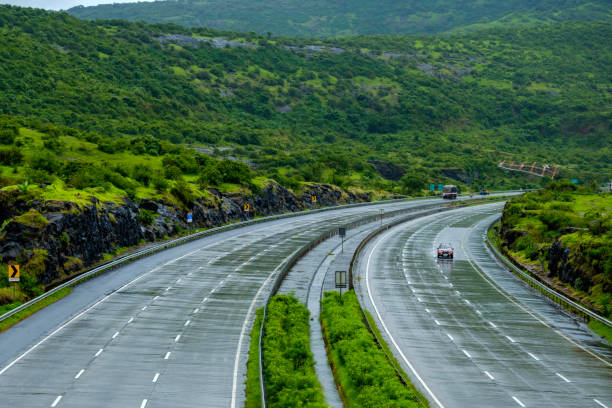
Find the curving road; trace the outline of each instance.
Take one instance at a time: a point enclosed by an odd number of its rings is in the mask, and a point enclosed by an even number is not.
[[[496,262],[483,243],[487,227],[501,213],[502,203],[460,209],[422,218],[393,228],[371,241],[361,253],[356,271],[356,290],[363,304],[373,315],[399,361],[434,406],[448,408],[473,407],[568,407],[585,408],[612,407],[612,346],[598,339],[582,324],[530,288]],[[452,242],[456,252],[454,260],[436,260],[435,248],[439,242]]]
[[[262,305],[273,278],[285,261],[302,246],[325,230],[367,215],[377,214],[382,207],[386,212],[441,202],[440,198],[342,209],[273,221],[216,234],[139,260],[77,286],[72,294],[22,322],[0,335],[0,390],[3,406],[26,407],[141,407],[237,407],[244,405],[244,385],[248,343],[254,310]]]

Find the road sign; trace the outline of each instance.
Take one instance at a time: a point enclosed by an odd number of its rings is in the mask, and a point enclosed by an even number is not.
[[[316,195],[312,195],[311,198],[313,203],[316,203],[317,201],[317,197]]]
[[[344,227],[339,227],[339,236],[344,237],[346,234],[346,228]]]
[[[435,191],[435,186],[436,188],[435,184],[430,184],[429,188],[431,192],[432,191]]]
[[[193,214],[192,212],[188,212],[187,215],[187,223],[192,223],[193,221]]]
[[[245,212],[249,212],[250,210],[250,204],[248,203],[244,203],[244,206],[243,207]]]
[[[335,274],[335,287],[338,288],[346,288],[347,286],[347,272],[345,271],[336,271]]]
[[[438,184],[438,191],[442,191],[443,189],[443,184]]]
[[[8,268],[8,277],[10,282],[19,282],[20,280],[20,269],[19,265],[9,265]]]
[[[579,184],[579,180],[577,179],[571,179],[571,182],[574,184]]]

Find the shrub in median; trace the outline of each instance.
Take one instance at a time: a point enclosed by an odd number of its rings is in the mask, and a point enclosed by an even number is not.
[[[321,316],[325,340],[328,348],[328,355],[336,380],[343,395],[345,406],[352,408],[371,407],[408,408],[415,407],[428,407],[427,401],[414,389],[406,386],[400,381],[396,372],[382,350],[375,341],[374,337],[365,324],[359,303],[353,291],[349,291],[341,297],[337,292],[328,292],[322,301]]]
[[[265,336],[263,340],[264,360],[264,375],[266,382],[266,393],[269,408],[311,407],[310,408],[326,407],[323,392],[315,373],[313,356],[310,350],[309,329],[309,310],[293,296],[285,295],[276,295],[271,300],[265,322]]]

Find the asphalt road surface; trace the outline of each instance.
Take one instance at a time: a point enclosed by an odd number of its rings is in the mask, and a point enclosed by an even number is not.
[[[398,360],[434,407],[454,408],[553,407],[599,408],[612,406],[612,346],[596,337],[581,323],[514,276],[493,259],[483,242],[488,225],[499,215],[503,204],[491,204],[450,211],[409,222],[391,229],[370,242],[361,254],[356,272],[356,290],[364,306],[371,312]],[[434,250],[440,242],[449,242],[455,247],[455,259],[438,261]]]
[[[29,318],[0,335],[0,393],[3,407],[141,407],[238,407],[244,405],[244,386],[249,337],[254,310],[262,305],[275,275],[288,257],[320,233],[336,225],[379,212],[382,207],[387,213],[395,209],[413,207],[443,200],[434,199],[337,210],[268,222],[218,234],[147,257],[92,279],[76,287],[72,294]]]

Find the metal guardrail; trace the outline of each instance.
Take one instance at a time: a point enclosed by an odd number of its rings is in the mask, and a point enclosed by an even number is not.
[[[496,258],[520,278],[525,281],[531,286],[537,289],[553,300],[561,305],[586,319],[594,319],[612,328],[612,321],[579,304],[533,276],[530,272],[524,270],[516,265],[497,249],[490,241],[487,236],[485,242]],[[496,218],[490,225],[488,229],[489,230],[502,218]]]
[[[384,205],[394,203],[406,201],[416,201],[426,199],[432,197],[414,197],[416,198],[387,200],[383,201],[358,203],[339,206],[321,208],[264,217],[256,219],[239,222],[228,225],[212,228],[167,241],[161,244],[150,247],[125,256],[120,257],[114,260],[86,271],[71,279],[59,285],[39,296],[9,311],[0,316],[0,322],[22,311],[65,288],[75,285],[98,274],[117,267],[121,265],[158,252],[173,247],[208,236],[242,227],[270,221],[295,217],[304,215],[355,207]]]

